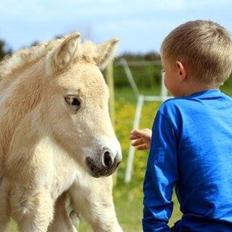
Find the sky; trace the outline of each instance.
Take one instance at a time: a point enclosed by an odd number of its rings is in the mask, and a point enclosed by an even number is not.
[[[232,33],[232,0],[19,0],[2,0],[0,6],[0,38],[6,41],[8,46],[14,50],[30,45],[35,41],[44,41],[49,40],[57,36],[66,34],[76,31],[80,32],[83,39],[88,39],[98,43],[103,42],[114,37],[120,39],[118,53],[130,52],[139,53],[144,53],[152,51],[159,52],[162,41],[170,31],[180,24],[190,20],[201,19],[213,20],[224,26]]]

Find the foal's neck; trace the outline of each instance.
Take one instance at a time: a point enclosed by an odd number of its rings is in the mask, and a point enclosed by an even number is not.
[[[1,90],[1,86],[5,86],[5,89],[2,91],[0,99],[0,108],[1,112],[3,112],[0,116],[0,138],[2,149],[6,154],[13,135],[15,130],[24,117],[29,113],[37,106],[41,99],[41,95],[42,87],[44,83],[43,79],[45,79],[44,74],[44,66],[43,61],[38,61],[40,62],[34,64],[30,67],[23,70],[19,73],[13,74],[19,76],[10,79],[13,81],[6,86],[6,81],[1,84],[0,88]]]

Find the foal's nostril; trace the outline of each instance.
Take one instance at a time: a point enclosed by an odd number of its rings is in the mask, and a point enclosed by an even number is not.
[[[110,152],[109,151],[105,151],[104,153],[104,157],[103,162],[104,166],[105,166],[109,168],[111,167],[113,163]]]

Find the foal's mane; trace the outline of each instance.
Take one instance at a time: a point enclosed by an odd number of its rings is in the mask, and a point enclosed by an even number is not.
[[[37,45],[27,48],[21,49],[16,52],[10,56],[5,57],[0,63],[0,80],[4,80],[7,82],[11,82],[12,79],[16,78],[16,74],[15,78],[13,74],[19,70],[22,70],[25,66],[34,64],[42,58],[46,56],[46,54],[50,51],[56,46],[57,46],[63,42],[67,36],[65,36],[65,37],[41,43]],[[96,55],[96,51],[97,53],[95,46],[92,42],[88,41],[86,41],[80,45],[82,46],[78,48],[80,50],[78,55],[79,59],[82,59],[88,62],[93,62],[93,59]],[[1,87],[1,82],[0,85]]]
[[[46,55],[48,52],[54,48],[54,46],[62,42],[65,39],[57,39],[47,42],[41,43],[35,46],[29,47],[31,48],[20,49],[20,50],[16,52],[11,56],[6,57],[0,64],[0,78],[5,79],[16,71],[23,68],[25,66],[29,64],[32,64],[36,62]]]

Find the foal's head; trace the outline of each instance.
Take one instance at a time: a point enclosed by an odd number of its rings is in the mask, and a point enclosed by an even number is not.
[[[81,44],[79,40],[79,34],[73,34],[67,37],[48,54],[45,61],[47,82],[44,88],[42,113],[45,119],[46,126],[57,143],[73,157],[83,167],[94,177],[111,175],[118,165],[121,159],[121,152],[119,143],[114,133],[109,115],[108,104],[109,96],[109,92],[100,69],[106,66],[112,56],[117,40],[112,40],[100,45],[95,45],[91,43],[87,43]]]

